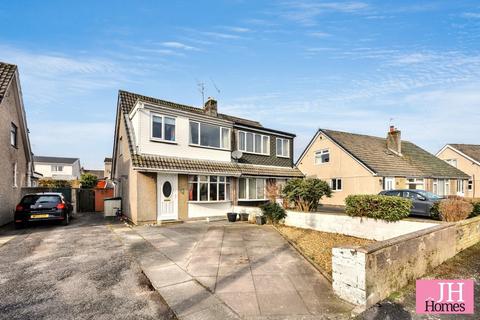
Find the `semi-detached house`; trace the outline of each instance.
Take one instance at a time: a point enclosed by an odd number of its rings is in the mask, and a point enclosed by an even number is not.
[[[165,220],[183,220],[202,217],[223,216],[230,211],[243,211],[247,212],[265,202],[277,193],[286,179],[304,176],[293,164],[293,154],[294,134],[266,128],[258,122],[218,113],[216,101],[209,98],[202,109],[119,90],[113,153],[112,175],[115,185],[116,195],[122,197],[122,209],[124,214],[135,223],[153,223]]]

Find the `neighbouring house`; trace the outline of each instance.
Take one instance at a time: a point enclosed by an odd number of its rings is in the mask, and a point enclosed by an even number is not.
[[[35,156],[34,159],[35,167],[35,171],[43,175],[43,178],[49,179],[60,180],[76,180],[80,179],[81,173],[81,167],[79,158],[55,157],[46,156]]]
[[[111,179],[111,174],[112,162],[112,158],[108,157],[105,157],[104,162],[104,177],[108,179]]]
[[[258,122],[222,114],[217,109],[217,102],[210,97],[203,108],[194,107],[166,101],[120,90],[118,98],[113,155],[112,174],[117,196],[122,196],[122,212],[135,223],[148,223],[166,220],[184,220],[194,218],[217,216],[225,216],[227,212],[256,210],[258,206],[274,196],[286,179],[303,176],[301,172],[293,166],[293,147],[295,135],[281,131],[265,128]]]
[[[86,169],[82,168],[81,173],[84,174],[91,174],[95,176],[96,177],[100,180],[105,178],[104,175],[104,170]]]
[[[347,196],[353,194],[376,194],[383,190],[398,189],[421,189],[429,191],[441,196],[461,194],[456,190],[463,190],[469,178],[467,174],[441,160],[413,143],[401,140],[401,132],[391,126],[386,138],[324,129],[319,129],[297,161],[297,167],[308,177],[316,177],[329,182],[333,192],[332,197],[321,200],[326,205],[344,205],[344,201]]]
[[[470,176],[465,189],[461,189],[462,186],[456,191],[460,193],[464,193],[466,197],[480,197],[480,145],[468,144],[447,144],[437,153],[437,157],[445,161],[451,165],[461,170]]]
[[[0,139],[0,221],[0,226],[12,221],[15,208],[19,201],[21,196],[21,187],[32,187],[33,171],[33,156],[29,139],[29,134],[23,101],[18,69],[16,65],[0,62],[0,126],[1,130]]]

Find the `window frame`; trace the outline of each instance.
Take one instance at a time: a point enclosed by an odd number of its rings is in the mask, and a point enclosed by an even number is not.
[[[269,156],[271,155],[270,146],[270,136],[265,134],[263,134],[247,131],[242,130],[238,130],[237,135],[237,150],[241,151],[245,153],[256,154],[258,155]],[[253,139],[252,146],[252,150],[254,151],[247,151],[247,134],[252,134]],[[261,152],[255,152],[256,146],[256,136],[260,136]],[[243,133],[244,137],[244,147],[242,150],[240,143],[240,137]],[[265,147],[264,137],[267,137],[267,142]]]
[[[237,183],[238,197],[238,201],[264,201],[268,200],[267,195],[267,179],[265,178],[243,177],[242,177],[238,179]],[[251,178],[255,180],[255,192],[256,198],[252,200],[249,196],[250,190],[250,182]],[[264,190],[263,192],[264,198],[259,199],[258,196],[258,180],[263,180],[264,182]],[[240,198],[240,181],[241,179],[245,179],[245,193],[244,193],[247,198]]]
[[[63,172],[64,166],[62,165],[51,165],[51,171],[54,172]],[[61,170],[58,169],[61,168]]]
[[[330,163],[330,152],[329,148],[326,148],[322,149],[315,151],[314,156],[314,164],[317,165],[322,165]],[[317,162],[317,159],[322,159],[321,156],[325,154],[328,154],[328,161],[323,161]],[[320,156],[320,158],[317,158],[318,153]]]
[[[341,178],[333,178],[330,180],[330,184],[331,190],[336,192],[344,190],[343,189],[343,179]],[[338,181],[340,181],[340,187],[338,190]]]
[[[467,182],[467,191],[472,191],[473,189],[473,177],[470,177]]]
[[[456,189],[457,195],[463,195],[465,194],[465,190],[464,181],[461,179],[457,179],[457,184]]]
[[[458,165],[458,162],[456,158],[451,158],[453,159],[445,159],[445,163],[446,162],[452,166],[454,166],[456,169]]]
[[[290,139],[276,137],[276,141],[275,145],[276,151],[276,155],[277,157],[286,158],[290,158]],[[282,141],[282,154],[279,154],[278,146],[278,142],[279,140]],[[288,155],[284,155],[283,150],[284,152],[284,146],[283,142],[287,141],[287,150],[286,154]]]
[[[195,203],[218,203],[231,202],[231,179],[227,176],[205,175],[188,175],[187,181],[188,183],[188,202]],[[200,184],[207,184],[207,200],[200,200]],[[197,200],[190,200],[190,185],[194,185],[192,184],[197,184]],[[210,200],[210,190],[211,184],[216,184],[216,200]],[[220,196],[220,185],[224,185],[224,189],[225,199],[223,200],[219,200]],[[211,177],[216,177],[216,182],[211,182]],[[201,181],[200,177],[207,177],[206,181]],[[196,181],[191,181],[191,177],[196,177]],[[230,186],[230,188],[227,188],[227,185]]]
[[[13,167],[13,175],[12,186],[13,188],[17,188],[18,186],[18,166],[17,162],[14,162]]]
[[[150,139],[151,141],[168,143],[175,144],[177,143],[177,118],[174,116],[166,115],[153,112],[151,112],[150,115]],[[174,138],[173,140],[169,140],[165,139],[165,118],[173,119],[174,121]],[[157,117],[162,119],[161,128],[162,132],[161,133],[161,137],[155,137],[153,134],[153,123],[154,117]]]
[[[188,139],[190,147],[191,146],[206,148],[221,150],[231,150],[231,128],[209,123],[208,122],[204,122],[193,120],[189,120],[189,134]],[[202,145],[201,142],[201,130],[202,124],[217,126],[219,129],[219,139],[220,147]],[[198,143],[195,143],[191,142],[191,128],[190,124],[195,122],[198,126]],[[224,133],[224,129],[226,129],[228,133],[227,132],[228,138],[228,146],[223,146],[222,148]]]
[[[11,121],[10,134],[10,140],[11,146],[15,147],[13,148],[18,148],[18,127],[12,122]]]

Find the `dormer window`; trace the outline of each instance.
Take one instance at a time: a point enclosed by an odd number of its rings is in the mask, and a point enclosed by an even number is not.
[[[157,114],[151,116],[151,136],[152,140],[167,141],[174,142],[175,140],[176,118],[160,115],[155,115]]]
[[[216,125],[209,124],[192,121],[190,121],[190,136],[189,141],[190,145],[194,145],[213,148],[230,149],[230,129]]]
[[[289,158],[290,150],[289,141],[288,139],[278,138],[276,140],[276,155],[279,157],[284,157]]]
[[[253,153],[266,155],[270,155],[270,138],[268,135],[264,135],[250,132],[239,131],[238,136],[238,150],[249,153]]]

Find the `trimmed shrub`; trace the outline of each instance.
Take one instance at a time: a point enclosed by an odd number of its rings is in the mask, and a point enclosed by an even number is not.
[[[275,202],[270,202],[266,204],[265,204],[260,207],[262,211],[263,215],[267,217],[267,219],[273,223],[277,223],[281,220],[285,218],[287,215],[285,209],[277,203]]]
[[[439,205],[440,218],[444,221],[450,222],[454,222],[466,219],[472,212],[474,207],[470,202],[464,200],[458,199],[447,199],[441,201]]]
[[[474,199],[471,201],[473,208],[473,209],[471,213],[468,218],[472,218],[478,216],[480,216],[480,199]]]
[[[345,212],[350,216],[355,216],[366,217],[390,221],[397,221],[409,216],[412,205],[412,201],[401,197],[378,195],[350,195],[345,200],[346,207]]]
[[[282,195],[287,202],[287,203],[294,204],[296,208],[302,211],[307,212],[316,210],[322,197],[326,196],[331,198],[331,189],[327,182],[316,178],[309,178],[305,179],[294,179],[288,180],[282,190]]]

